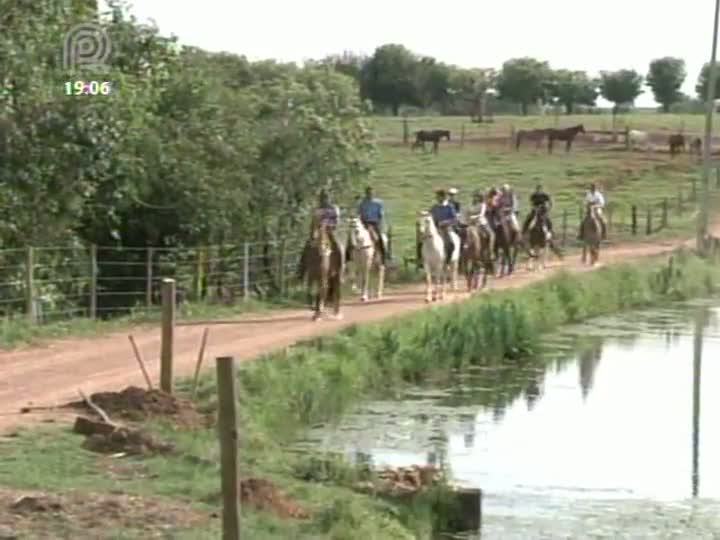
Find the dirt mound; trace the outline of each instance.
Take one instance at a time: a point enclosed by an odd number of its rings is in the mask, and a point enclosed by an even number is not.
[[[260,510],[272,512],[281,517],[303,519],[308,517],[308,513],[302,508],[292,501],[287,495],[268,480],[260,478],[251,477],[241,479],[241,502]]]
[[[139,422],[155,417],[169,417],[176,423],[185,427],[209,427],[212,423],[212,418],[197,411],[192,402],[170,395],[157,389],[151,390],[130,386],[119,392],[103,392],[92,394],[90,400],[108,414],[111,418],[118,417],[126,420]],[[71,403],[69,406],[83,409],[94,414],[94,412],[84,401]]]
[[[104,495],[82,492],[71,492],[50,495],[40,492],[19,491],[0,488],[0,539],[51,538],[80,538],[108,538],[108,531],[125,531],[131,538],[168,538],[185,528],[208,523],[212,516],[189,507],[187,503],[165,499],[133,496],[122,494]]]
[[[73,432],[87,436],[82,447],[92,452],[148,456],[155,454],[164,454],[172,452],[175,448],[172,444],[160,442],[144,431],[102,422],[98,422],[82,417],[77,417],[74,425]]]
[[[432,466],[419,466],[415,465],[410,467],[401,467],[394,469],[386,469],[378,472],[376,481],[357,483],[355,488],[360,491],[386,495],[391,496],[401,496],[412,495],[427,488],[431,487],[443,481],[444,477],[443,471]]]

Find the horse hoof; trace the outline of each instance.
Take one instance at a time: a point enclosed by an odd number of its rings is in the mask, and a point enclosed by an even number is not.
[[[367,302],[368,300],[368,296],[364,295],[360,298],[361,302]]]
[[[341,313],[337,313],[337,314],[332,315],[332,319],[338,321],[343,320],[343,316]]]

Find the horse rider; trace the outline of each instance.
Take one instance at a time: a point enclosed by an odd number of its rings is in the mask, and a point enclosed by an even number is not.
[[[493,229],[498,225],[499,221],[498,213],[500,192],[496,186],[489,187],[486,197],[486,216],[490,224]]]
[[[510,219],[511,226],[516,233],[520,233],[520,228],[517,221],[518,205],[517,199],[509,184],[504,184],[501,189],[499,200],[499,208],[501,212],[506,211]]]
[[[446,253],[446,264],[449,264],[452,258],[454,246],[449,235],[450,230],[457,226],[457,214],[455,210],[455,206],[451,203],[446,189],[440,188],[436,190],[437,203],[431,207],[430,213],[441,236],[445,245]]]
[[[531,210],[525,220],[523,225],[522,234],[525,235],[532,220],[537,216],[540,209],[544,207],[547,232],[552,233],[552,223],[549,214],[549,212],[552,207],[552,201],[550,196],[544,192],[542,184],[537,184],[535,191],[530,195]]]
[[[479,190],[474,192],[471,206],[465,208],[462,214],[462,220],[466,225],[470,225],[474,219],[477,223],[478,228],[488,236],[490,253],[493,253],[494,245],[494,239],[495,235],[487,217],[488,206],[482,191]]]
[[[337,228],[340,218],[340,211],[338,206],[331,203],[328,192],[324,189],[321,189],[319,196],[318,206],[314,209],[311,222],[310,235],[312,237],[318,225],[323,224],[327,225],[331,248],[340,258],[340,275],[343,276],[344,264],[344,253],[340,242],[337,237]]]
[[[382,201],[374,197],[373,191],[372,187],[368,186],[365,191],[365,196],[358,206],[358,212],[361,222],[370,232],[373,239],[378,247],[383,265],[386,263],[387,256],[386,249],[382,233],[382,225],[384,217],[384,206]]]
[[[454,207],[456,214],[460,215],[461,209],[461,205],[456,199],[458,192],[457,188],[452,187],[448,189],[448,195],[449,203]]]
[[[602,231],[602,239],[606,241],[606,225],[603,214],[603,210],[605,205],[605,199],[601,192],[597,188],[596,183],[591,183],[585,197],[585,204],[590,206],[595,210],[595,214],[601,225]],[[583,222],[581,221],[579,234],[578,235],[578,240],[582,240],[582,234]]]

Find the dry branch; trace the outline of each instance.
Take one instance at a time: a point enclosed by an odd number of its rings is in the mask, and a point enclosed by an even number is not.
[[[209,328],[207,326],[204,330],[199,351],[195,370],[192,391],[191,397],[194,398],[196,393],[199,377],[199,375],[204,356],[207,340],[209,332]]]
[[[92,402],[91,398],[85,395],[82,390],[78,390],[79,394],[85,403],[90,407],[102,418],[104,422],[111,426],[115,426],[115,424],[109,417],[106,412],[102,410],[99,406]]]
[[[137,360],[144,377],[149,390],[153,389],[150,377],[146,369],[144,361],[134,339],[133,335],[129,335],[128,337],[134,351],[135,356]]]

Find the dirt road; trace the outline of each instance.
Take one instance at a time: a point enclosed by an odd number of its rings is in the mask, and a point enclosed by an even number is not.
[[[0,430],[52,417],[57,418],[58,412],[20,414],[20,409],[28,405],[54,406],[78,398],[77,389],[88,393],[109,390],[118,390],[129,385],[145,386],[127,337],[129,333],[133,334],[155,381],[159,372],[160,328],[136,328],[125,332],[90,338],[57,340],[45,344],[0,353]],[[385,299],[362,304],[354,300],[345,304],[343,321],[312,322],[307,310],[286,310],[258,318],[240,317],[231,324],[216,324],[211,326],[206,352],[206,366],[213,367],[215,356],[232,355],[239,359],[250,359],[264,352],[289,345],[303,338],[336,331],[347,325],[377,320],[425,308],[422,285],[412,285],[397,291],[389,291]],[[193,372],[203,328],[211,323],[177,327],[175,353],[175,376],[189,375]],[[687,242],[676,241],[664,243],[621,245],[605,249],[600,257],[606,263],[665,253]],[[561,268],[577,271],[587,271],[574,256],[561,263],[555,261],[545,272],[529,273],[523,267],[512,278],[492,281],[491,290],[520,287],[545,278]],[[467,298],[465,293],[453,295],[452,301]]]

